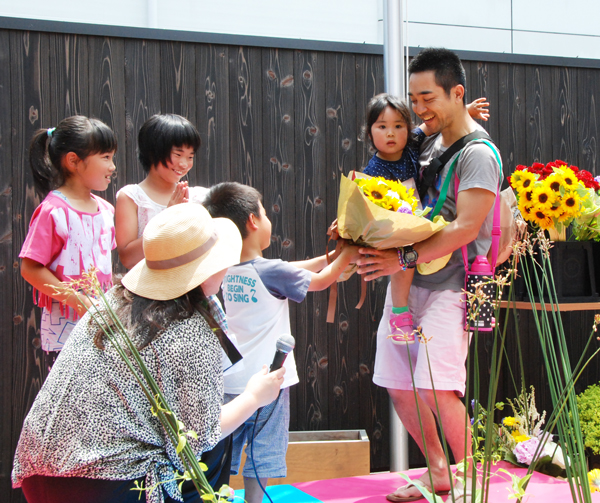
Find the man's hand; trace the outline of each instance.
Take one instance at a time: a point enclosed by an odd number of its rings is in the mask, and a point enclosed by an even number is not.
[[[358,269],[358,273],[362,275],[365,281],[370,281],[383,276],[388,276],[401,270],[398,258],[398,254],[396,249],[381,250],[377,250],[370,248],[360,248],[359,253],[363,256],[357,261]]]

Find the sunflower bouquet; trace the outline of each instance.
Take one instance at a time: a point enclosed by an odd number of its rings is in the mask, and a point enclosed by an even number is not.
[[[574,221],[582,216],[591,193],[595,192],[590,182],[593,178],[591,174],[574,166],[568,166],[565,162],[558,160],[547,164],[535,163],[531,166],[518,166],[509,181],[517,196],[519,209],[524,219],[541,229],[548,230],[552,229],[560,233]]]
[[[379,177],[372,177],[353,171],[347,176],[342,176],[338,204],[338,231],[340,236],[360,245],[381,249],[396,248],[424,240],[441,229],[447,224],[440,216],[431,221],[426,216],[431,208],[421,209],[414,185],[411,181],[402,183],[389,180]]]

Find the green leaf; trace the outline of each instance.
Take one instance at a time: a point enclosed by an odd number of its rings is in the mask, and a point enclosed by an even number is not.
[[[186,436],[187,434],[188,438],[192,438],[196,440],[198,439],[198,436],[196,432],[192,430],[191,430],[186,433]]]
[[[208,471],[208,466],[205,464],[201,462],[199,462],[199,465],[203,472],[204,471]]]
[[[186,437],[183,435],[179,435],[179,442],[176,448],[176,453],[178,454],[182,451],[185,446],[187,442]]]

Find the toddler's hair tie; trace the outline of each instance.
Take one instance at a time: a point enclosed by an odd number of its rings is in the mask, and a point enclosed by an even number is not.
[[[51,127],[53,128],[48,128],[47,131],[48,138],[51,138],[53,133],[56,129],[56,127]]]

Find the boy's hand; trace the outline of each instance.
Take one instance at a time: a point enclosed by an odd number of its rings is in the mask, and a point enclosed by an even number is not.
[[[335,219],[329,227],[328,232],[327,230],[327,235],[331,237],[331,239],[335,240],[339,240],[338,228],[337,223],[337,219]]]
[[[348,262],[354,264],[363,256],[359,252],[360,247],[356,245],[352,244],[348,241],[344,240],[342,247],[342,254],[350,261]]]
[[[251,394],[256,401],[256,408],[265,406],[274,401],[278,395],[283,381],[283,377],[285,373],[285,368],[283,367],[269,374],[267,365],[264,365],[261,371],[251,377],[246,386],[245,391]]]
[[[466,106],[470,116],[474,119],[477,119],[487,121],[490,115],[489,110],[489,102],[487,102],[485,97],[482,97],[475,100],[471,103]]]
[[[183,181],[177,183],[175,190],[173,193],[167,206],[170,207],[177,204],[183,203],[187,203],[189,200],[189,190],[187,181]]]

